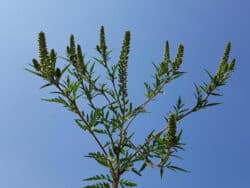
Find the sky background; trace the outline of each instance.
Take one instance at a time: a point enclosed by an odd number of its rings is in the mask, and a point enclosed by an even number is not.
[[[101,1],[93,0],[0,0],[0,54],[1,60],[0,81],[0,187],[13,188],[75,188],[84,186],[82,179],[97,174],[102,171],[95,162],[83,157],[87,152],[95,151],[96,146],[92,139],[75,125],[73,120],[75,116],[59,105],[47,103],[39,100],[48,96],[48,91],[39,89],[43,81],[25,71],[32,58],[37,57],[37,32],[42,31],[46,32],[49,48],[55,48],[59,55],[64,55],[70,33],[75,33],[76,41],[82,45],[83,50],[87,57],[91,57],[95,55],[94,49],[99,40],[98,35],[100,26],[104,24],[108,47],[114,50],[111,62],[117,62],[124,31],[129,29],[132,33],[131,48],[129,67],[129,93],[136,104],[143,100],[144,89],[143,81],[149,81],[153,72],[152,62],[158,63],[162,59],[165,40],[169,40],[172,57],[174,57],[179,43],[183,43],[185,47],[184,61],[182,70],[188,73],[166,89],[165,95],[160,96],[157,101],[149,105],[150,115],[139,117],[131,127],[131,131],[137,131],[138,139],[142,139],[150,129],[160,129],[163,125],[163,119],[180,94],[188,107],[195,102],[193,95],[194,91],[193,83],[201,83],[207,79],[204,69],[215,72],[227,41],[232,41],[232,51],[231,56],[237,59],[236,69],[228,84],[222,91],[224,95],[220,100],[224,104],[192,115],[182,121],[179,125],[184,130],[183,141],[187,144],[185,152],[181,153],[184,160],[176,162],[191,173],[174,173],[167,170],[162,181],[157,169],[148,169],[141,178],[133,176],[139,188],[163,187],[176,188],[205,188],[218,187],[222,188],[249,187],[250,181],[250,156],[249,95],[250,89],[249,85],[250,23],[250,2],[246,0],[194,0],[190,1],[162,0],[128,0],[124,1],[110,0]]]

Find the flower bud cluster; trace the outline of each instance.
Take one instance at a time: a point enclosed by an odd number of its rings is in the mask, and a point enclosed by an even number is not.
[[[167,128],[168,128],[167,134],[165,135],[166,145],[168,149],[169,149],[175,145],[177,144],[176,129],[176,119],[175,114],[172,113],[169,115]]]
[[[48,53],[47,47],[46,40],[44,32],[40,32],[38,36],[38,41],[39,57],[39,61],[35,59],[32,60],[32,63],[36,71],[40,72],[46,80],[53,80],[53,77],[55,73],[56,72],[58,73],[55,75],[59,75],[58,70],[58,69],[55,70],[56,59],[57,59],[55,50],[53,49]]]
[[[71,64],[75,67],[76,71],[83,74],[86,72],[86,66],[84,60],[84,55],[82,54],[82,50],[80,45],[76,45],[78,46],[76,48],[74,37],[74,35],[71,35],[70,38],[70,43],[66,50],[67,50],[67,54]]]

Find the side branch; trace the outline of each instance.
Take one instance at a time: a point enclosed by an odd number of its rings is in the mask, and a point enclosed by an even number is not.
[[[91,128],[87,121],[82,115],[82,114],[79,109],[74,99],[73,101],[72,98],[70,96],[66,95],[66,94],[61,87],[57,84],[55,84],[55,85],[62,94],[62,95],[68,99],[70,103],[74,106],[75,110],[75,111],[80,118],[86,125],[88,128],[88,130],[93,137],[94,139],[97,143],[103,152],[106,156],[108,155],[106,151],[100,141],[95,134]]]

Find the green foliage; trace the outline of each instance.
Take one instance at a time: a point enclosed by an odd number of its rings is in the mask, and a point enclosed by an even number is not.
[[[173,164],[173,159],[182,159],[178,156],[178,152],[183,149],[184,145],[181,141],[182,131],[177,128],[178,122],[185,117],[196,111],[220,104],[217,102],[209,102],[211,96],[217,97],[223,95],[217,91],[221,86],[225,85],[235,67],[235,59],[228,63],[231,46],[229,42],[226,47],[221,61],[215,74],[206,71],[209,78],[209,82],[199,85],[195,85],[195,94],[196,102],[193,107],[185,107],[180,96],[173,108],[165,119],[166,123],[159,131],[153,130],[145,137],[145,141],[140,144],[133,142],[132,138],[137,134],[129,129],[136,117],[143,113],[147,112],[146,106],[150,102],[159,94],[163,92],[165,86],[179,78],[185,73],[180,70],[183,60],[184,46],[180,43],[175,59],[171,60],[168,40],[165,44],[165,48],[162,62],[159,64],[154,64],[155,72],[152,83],[144,83],[146,89],[145,100],[136,106],[132,102],[128,100],[127,81],[128,60],[130,48],[130,32],[126,30],[123,41],[119,61],[115,64],[110,64],[109,57],[111,52],[106,45],[104,27],[102,26],[100,30],[100,40],[98,45],[96,45],[96,50],[100,57],[96,57],[86,62],[80,45],[75,43],[74,35],[70,36],[69,44],[66,49],[67,57],[58,57],[54,49],[48,51],[44,32],[39,32],[38,39],[39,60],[33,59],[31,65],[32,69],[25,69],[30,72],[44,79],[46,83],[41,88],[52,86],[56,89],[52,92],[55,96],[49,99],[42,100],[61,104],[76,115],[75,122],[82,130],[88,132],[99,146],[100,150],[96,152],[90,152],[86,157],[93,159],[100,165],[109,170],[110,174],[105,175],[101,174],[83,180],[86,181],[95,181],[94,185],[84,186],[87,188],[101,188],[134,187],[138,184],[122,178],[125,173],[131,172],[142,177],[142,172],[149,167],[154,168],[158,168],[162,178],[165,169],[187,172],[185,170]],[[97,65],[99,65],[106,71],[106,75],[97,75],[95,71]],[[83,98],[85,100],[89,108],[80,109],[80,104]],[[104,99],[104,104],[97,104],[95,100],[98,96]],[[58,66],[58,60],[67,62],[63,65]],[[104,141],[100,141],[100,135],[104,135]]]

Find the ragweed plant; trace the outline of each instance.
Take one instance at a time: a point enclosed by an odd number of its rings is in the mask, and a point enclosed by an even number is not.
[[[201,85],[195,85],[195,91],[196,103],[191,107],[185,107],[180,96],[177,101],[165,118],[166,122],[159,131],[153,130],[145,136],[145,142],[140,144],[132,142],[132,137],[137,136],[133,130],[129,129],[136,117],[143,113],[147,112],[146,107],[155,97],[163,92],[165,86],[182,76],[184,72],[180,70],[183,60],[184,46],[180,44],[175,58],[172,61],[170,57],[169,43],[165,42],[165,49],[163,59],[159,65],[154,64],[155,72],[152,83],[144,83],[146,91],[144,100],[139,105],[135,105],[128,97],[127,82],[127,74],[130,45],[130,32],[126,30],[120,54],[119,61],[115,64],[111,64],[109,58],[111,53],[106,44],[104,28],[103,25],[100,30],[100,39],[99,43],[96,47],[99,57],[86,61],[80,45],[75,43],[74,35],[70,36],[69,44],[66,48],[67,57],[62,57],[57,55],[54,49],[48,50],[44,33],[40,32],[38,36],[38,43],[39,59],[33,59],[31,65],[32,69],[26,69],[30,72],[42,78],[45,82],[42,88],[51,86],[55,89],[52,93],[55,97],[43,100],[61,104],[76,115],[75,123],[84,131],[90,134],[99,147],[99,151],[89,153],[85,156],[93,159],[99,164],[108,169],[109,174],[99,174],[83,180],[86,181],[94,181],[93,185],[84,186],[87,188],[132,187],[138,186],[137,184],[124,178],[124,174],[130,172],[134,173],[139,176],[142,176],[142,172],[149,167],[159,168],[161,177],[166,169],[178,171],[186,171],[172,163],[173,159],[178,157],[178,151],[183,149],[184,145],[181,141],[182,130],[177,129],[178,122],[187,116],[202,109],[221,104],[216,102],[209,102],[210,96],[221,96],[218,90],[221,86],[225,85],[234,69],[235,63],[235,58],[229,62],[230,43],[227,44],[216,73],[206,72],[210,81]],[[105,70],[105,75],[97,75],[95,71],[97,63]],[[101,97],[105,102],[101,104],[95,100]],[[64,61],[65,63],[59,66],[58,61]],[[82,105],[84,100],[86,103],[85,107]]]

